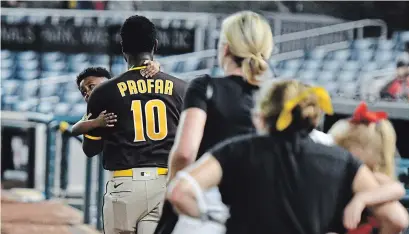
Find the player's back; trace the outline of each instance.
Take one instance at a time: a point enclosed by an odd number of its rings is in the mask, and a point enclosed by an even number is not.
[[[104,110],[117,114],[117,122],[113,128],[109,128],[99,129],[104,140],[104,168],[110,170],[127,169],[137,167],[167,167],[167,161],[169,153],[174,141],[182,106],[183,97],[185,89],[185,82],[179,79],[164,73],[160,72],[152,78],[145,78],[141,76],[139,70],[130,70],[108,81],[96,88],[91,97],[88,108],[93,108],[91,113],[98,113]]]

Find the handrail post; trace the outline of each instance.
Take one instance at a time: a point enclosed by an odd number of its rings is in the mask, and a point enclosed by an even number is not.
[[[57,121],[53,121],[48,124],[47,129],[46,151],[46,155],[45,186],[45,198],[49,200],[52,196],[52,192],[54,188],[54,184],[55,164],[55,152],[56,148],[55,143],[56,139],[55,138],[55,129],[57,125]]]
[[[91,202],[91,197],[92,177],[92,158],[87,158],[86,161],[86,170],[85,187],[84,202],[84,206],[83,211],[84,209],[84,223],[86,224],[90,224],[91,220],[90,214]]]
[[[103,226],[102,219],[103,206],[103,202],[105,190],[105,184],[104,171],[102,158],[102,154],[101,152],[98,156],[98,182],[97,197],[96,195],[97,201],[97,225],[96,225],[98,230],[102,230]]]
[[[62,190],[64,197],[66,196],[66,192],[68,184],[68,163],[69,151],[70,141],[70,137],[69,133],[65,132],[64,132],[60,135],[62,136],[61,155],[61,159],[60,166],[61,164],[60,174],[60,178],[61,182],[60,185],[60,189]]]

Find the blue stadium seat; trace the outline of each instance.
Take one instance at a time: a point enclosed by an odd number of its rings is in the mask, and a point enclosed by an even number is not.
[[[359,50],[361,51],[356,51],[358,52],[357,55],[357,59],[361,61],[366,62],[372,59],[373,55],[373,52],[370,50]]]
[[[16,59],[21,62],[25,62],[27,61],[34,60],[38,59],[38,56],[36,52],[32,51],[27,51],[23,52],[18,52],[16,55]]]
[[[358,87],[355,82],[349,82],[347,83],[343,83],[343,84],[339,86],[339,94],[344,97],[349,98],[356,98],[358,94]]]
[[[375,44],[375,40],[372,38],[365,38],[363,39],[359,39],[352,42],[351,47],[355,49],[363,50],[367,50],[371,48]]]
[[[54,110],[54,114],[57,115],[64,116],[69,115],[69,111],[70,111],[72,105],[68,104],[69,103],[65,103],[59,102],[61,103],[57,103],[59,104],[55,106]]]
[[[316,70],[320,69],[322,65],[320,60],[308,60],[310,61],[306,61],[303,66],[305,68],[303,69],[312,70]]]
[[[361,65],[361,64],[355,61],[347,61],[347,62],[343,64],[342,68],[343,70],[354,71],[358,71],[360,69]]]
[[[400,35],[400,42],[409,42],[409,31],[404,31],[406,32],[401,32]]]
[[[313,50],[309,53],[308,57],[311,59],[316,60],[320,60],[324,59],[325,55],[326,57],[327,51],[321,48],[317,48]]]
[[[35,79],[39,77],[40,73],[38,70],[18,70],[17,72],[17,76],[19,79],[26,80],[30,80]]]
[[[50,83],[52,84],[44,84],[40,87],[39,92],[39,96],[42,97],[48,97],[56,95],[58,91],[59,87],[60,84],[54,84]]]
[[[76,91],[66,92],[64,94],[63,99],[62,97],[63,101],[64,101],[68,103],[77,103],[83,101],[83,98],[81,94],[77,89]]]
[[[97,54],[99,55],[95,55],[91,56],[91,62],[93,65],[96,64],[104,64],[106,66],[110,65],[109,64],[109,56],[107,55],[101,54]]]
[[[37,96],[37,86],[32,83],[25,82],[25,83],[18,87],[20,88],[16,90],[16,95],[19,95],[22,100],[32,98]]]
[[[297,71],[301,66],[303,62],[304,61],[297,59],[293,59],[295,60],[290,60],[285,62],[284,68],[288,70],[293,70]]]
[[[284,69],[286,70],[282,70],[278,75],[284,77],[295,77],[295,76],[297,72],[297,70],[293,69]]]
[[[394,62],[396,58],[393,52],[391,51],[382,51],[384,52],[379,52],[374,55],[374,59],[377,63],[381,65],[390,62]]]
[[[23,101],[20,101],[15,104],[15,110],[17,111],[24,112],[35,111],[35,102],[32,101],[34,100],[27,100]]]
[[[337,81],[342,83],[354,81],[357,75],[357,73],[353,71],[344,71],[340,73],[339,74],[337,78]]]
[[[318,78],[317,81],[321,84],[330,83],[334,81],[335,76],[334,72],[330,71],[324,71],[320,73],[317,78]]]
[[[92,65],[88,62],[85,62],[81,63],[72,63],[70,66],[69,72],[70,70],[70,72],[79,73],[86,69],[87,68],[91,66]]]
[[[212,70],[211,75],[215,77],[220,77],[224,75],[224,71],[219,67],[214,67]]]
[[[16,80],[4,80],[3,82],[2,80],[1,88],[2,94],[6,95],[7,96],[16,94],[17,90],[17,89],[20,85],[20,82]]]
[[[1,79],[4,80],[13,78],[14,73],[13,72],[11,69],[6,69],[2,68],[1,71]]]
[[[328,61],[323,64],[323,70],[327,70],[335,72],[340,68],[343,62],[341,61]]]
[[[114,64],[113,66],[112,64],[111,71],[114,76],[116,76],[126,71],[126,66],[121,64]]]
[[[84,116],[82,115],[86,114],[87,109],[87,105],[86,103],[83,103],[79,104],[75,104],[72,108],[70,112],[70,115],[73,116]]]
[[[44,101],[40,103],[37,107],[37,111],[41,113],[49,114],[53,112],[54,106],[54,104],[50,102]]]
[[[394,41],[390,40],[379,40],[377,46],[377,50],[380,51],[389,51],[394,49],[395,45]]]
[[[11,111],[15,110],[16,104],[20,101],[18,96],[14,95],[4,95],[4,97],[2,97],[2,110],[7,110]]]
[[[365,63],[363,67],[362,66],[362,71],[367,72],[371,71],[375,71],[379,68],[377,63],[375,62],[368,62],[370,63]]]
[[[43,71],[42,73],[41,71],[40,78],[55,77],[59,76],[64,75],[64,72],[62,71]]]
[[[310,71],[306,71],[302,73],[300,73],[299,78],[301,81],[306,83],[310,84],[316,80],[316,76],[317,76],[315,72]]]
[[[350,55],[350,51],[348,50],[337,50],[339,51],[335,51],[331,54],[333,54],[332,59],[338,61],[344,61],[349,59]]]
[[[199,59],[193,58],[191,59],[190,59],[184,62],[183,67],[183,72],[188,72],[197,70],[201,61]]]
[[[33,71],[31,70],[37,70],[39,67],[39,61],[37,60],[27,60],[29,61],[19,62],[17,64],[17,69],[21,69]]]
[[[8,59],[12,59],[12,52],[11,52],[8,50],[1,50],[1,60]]]
[[[63,61],[51,61],[47,62],[43,62],[42,65],[42,69],[45,71],[67,71],[67,64]]]

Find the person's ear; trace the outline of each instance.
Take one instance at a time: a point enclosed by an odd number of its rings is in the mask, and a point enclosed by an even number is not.
[[[156,38],[154,44],[154,48],[153,52],[156,53],[158,49],[158,41]]]

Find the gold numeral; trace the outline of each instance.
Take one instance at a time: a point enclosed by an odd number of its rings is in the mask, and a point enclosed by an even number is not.
[[[168,132],[167,123],[166,106],[164,102],[158,99],[148,101],[145,105],[145,120],[146,134],[150,139],[155,141],[162,140],[167,136]],[[143,121],[142,105],[140,99],[132,101],[131,109],[133,113],[134,128],[135,134],[134,142],[146,141]],[[157,127],[158,131],[155,131],[156,126],[155,125],[155,108],[157,112],[157,121],[158,125]]]

